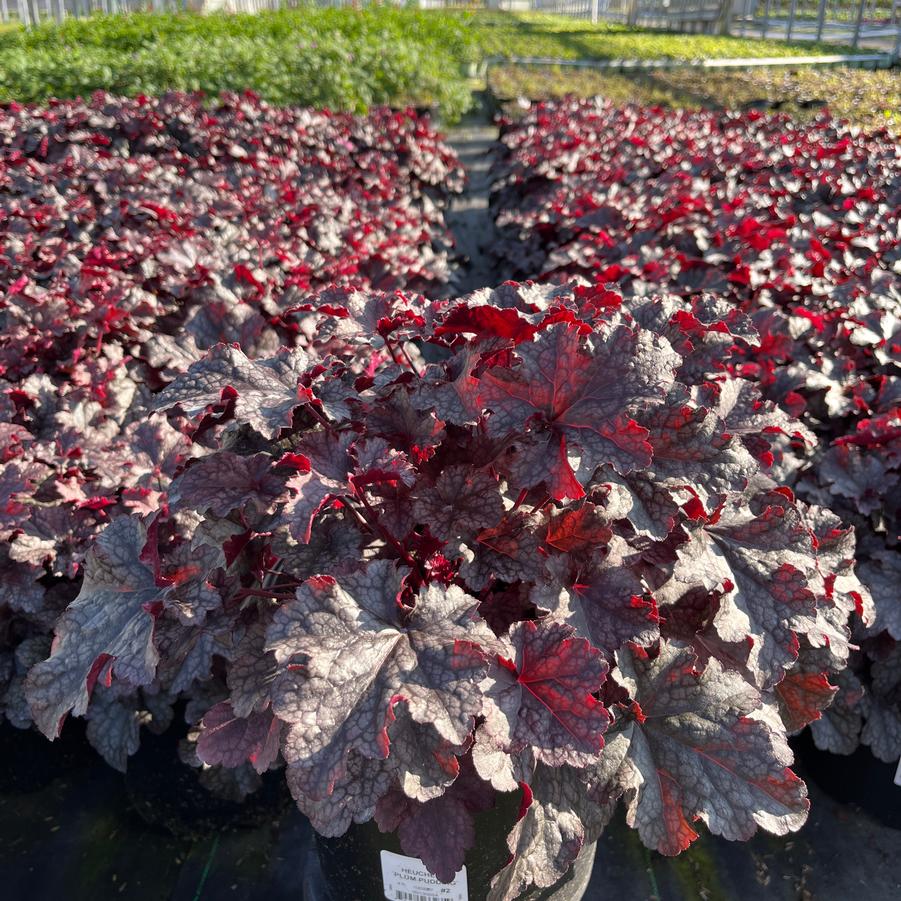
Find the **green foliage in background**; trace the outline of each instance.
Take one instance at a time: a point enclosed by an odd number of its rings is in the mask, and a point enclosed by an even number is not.
[[[886,128],[901,134],[901,74],[896,70],[870,70],[840,68],[765,68],[746,70],[700,70],[688,68],[642,72],[606,72],[558,67],[496,66],[489,73],[489,87],[508,112],[514,115],[522,108],[516,99],[541,100],[568,96],[603,96],[618,104],[634,103],[690,108],[766,109],[785,112],[802,121],[815,117],[826,106],[834,116],[868,129]]]
[[[98,89],[118,94],[157,94],[167,90],[201,90],[211,94],[250,88],[276,104],[303,104],[362,112],[374,104],[436,106],[449,122],[459,117],[470,105],[470,92],[462,67],[480,56],[465,15],[444,15],[387,7],[375,7],[363,10],[306,8],[248,15],[137,14],[70,19],[61,24],[47,23],[31,30],[19,29],[0,34],[0,101],[39,102],[51,97],[83,97]]]
[[[362,112],[374,104],[436,106],[444,121],[453,122],[471,106],[467,68],[487,56],[545,56],[565,58],[659,58],[684,59],[741,56],[778,56],[840,51],[833,46],[656,32],[551,15],[422,10],[375,5],[360,9],[307,7],[253,15],[133,14],[49,22],[30,30],[16,28],[0,33],[0,101],[41,102],[50,97],[86,96],[97,90],[127,95],[199,90],[212,94],[250,89],[276,104],[301,104]]]
[[[485,54],[506,57],[549,57],[567,59],[589,58],[660,59],[690,60],[694,59],[803,56],[847,52],[848,48],[808,41],[794,42],[697,34],[682,34],[636,28],[610,23],[592,25],[590,21],[555,15],[532,13],[510,14],[485,12],[475,16],[475,28],[479,45]]]

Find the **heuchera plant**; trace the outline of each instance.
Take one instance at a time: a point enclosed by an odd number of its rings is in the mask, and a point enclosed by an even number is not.
[[[22,688],[29,667],[49,653],[55,620],[79,592],[82,560],[92,540],[112,518],[134,511],[146,515],[163,503],[172,475],[201,447],[164,420],[147,421],[152,396],[218,342],[239,342],[248,354],[263,356],[295,341],[300,324],[278,318],[311,291],[333,283],[436,291],[443,287],[451,241],[442,214],[451,194],[462,186],[462,169],[426,119],[410,111],[375,110],[365,117],[269,106],[250,94],[207,98],[177,94],[129,100],[97,94],[89,101],[54,102],[45,107],[5,106],[0,113],[0,714],[22,729],[32,722]],[[112,689],[96,693],[87,736],[110,763],[121,769],[138,744],[138,720],[164,729],[172,713],[158,696],[135,700]],[[102,697],[107,719],[117,716],[119,741],[112,741],[96,710]],[[171,676],[176,692],[192,684],[190,660],[183,677]]]
[[[738,340],[757,340],[748,319],[712,297],[625,299],[604,287],[508,285],[433,305],[406,294],[326,292],[283,314],[307,340],[251,360],[237,345],[219,344],[154,397],[153,406],[194,442],[199,457],[183,464],[156,511],[112,521],[89,553],[81,592],[58,622],[52,654],[31,669],[24,688],[39,727],[52,738],[69,712],[107,723],[111,743],[118,739],[109,699],[141,695],[163,705],[183,693],[194,728],[188,756],[218,771],[261,772],[283,764],[292,795],[319,832],[332,837],[371,817],[442,880],[452,879],[473,841],[473,815],[501,793],[520,792],[522,809],[508,837],[510,861],[494,880],[493,897],[514,898],[529,886],[551,886],[605,826],[619,800],[647,847],[675,855],[695,840],[699,821],[726,839],[747,839],[760,827],[780,835],[801,827],[808,810],[805,786],[792,772],[786,732],[814,718],[835,692],[822,673],[841,669],[848,655],[847,616],[865,601],[851,569],[853,538],[827,510],[802,504],[770,475],[782,443],[812,441],[807,429],[761,398],[752,383],[709,372]]]
[[[829,676],[840,689],[835,701],[811,727],[818,747],[848,754],[862,741],[882,760],[895,763],[901,756],[901,490],[901,144],[888,132],[865,133],[824,115],[808,124],[758,113],[682,112],[585,100],[540,104],[519,121],[504,123],[493,205],[500,238],[495,248],[500,260],[518,274],[560,280],[581,276],[616,284],[618,290],[640,295],[662,291],[693,299],[711,291],[748,315],[762,337],[754,346],[739,341],[727,370],[758,383],[765,397],[801,419],[820,439],[815,453],[800,454],[783,447],[778,463],[780,476],[804,498],[833,508],[860,536],[861,577],[873,594],[874,611],[855,616],[852,668]],[[824,662],[814,650],[802,648],[803,668],[819,672]]]

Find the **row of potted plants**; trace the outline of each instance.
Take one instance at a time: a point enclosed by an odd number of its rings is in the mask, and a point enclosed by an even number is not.
[[[252,97],[227,97],[212,110],[182,97],[7,110],[2,148],[4,216],[3,471],[3,713],[54,738],[72,715],[86,717],[88,738],[112,765],[125,768],[145,729],[164,731],[182,717],[180,756],[221,792],[243,798],[272,770],[282,771],[295,801],[321,835],[320,864],[334,894],[578,898],[587,880],[596,841],[619,804],[647,847],[672,856],[691,846],[701,828],[737,841],[762,829],[782,836],[803,826],[809,805],[786,739],[811,721],[822,743],[848,718],[878,752],[875,728],[897,714],[897,697],[879,688],[893,661],[892,578],[872,543],[897,532],[891,500],[845,490],[858,465],[879,461],[884,491],[892,483],[897,342],[891,337],[898,155],[878,136],[847,135],[828,122],[806,133],[783,119],[683,116],[667,140],[657,111],[582,102],[543,107],[504,132],[493,206],[503,238],[498,254],[552,283],[512,282],[449,300],[428,299],[444,271],[428,258],[445,252],[441,209],[461,177],[454,157],[415,115],[381,112],[362,120],[267,107]],[[866,673],[847,668],[864,651],[876,656]],[[857,547],[850,515],[871,517]],[[842,365],[855,379],[822,383]]]
[[[863,132],[823,114],[808,124],[760,113],[681,112],[632,106],[619,108],[603,101],[573,100],[539,105],[518,122],[505,124],[494,204],[504,259],[513,261],[516,272],[558,280],[579,276],[602,280],[629,294],[674,293],[685,298],[722,297],[748,316],[762,338],[756,347],[739,341],[736,358],[721,368],[758,384],[764,396],[802,421],[818,441],[787,444],[775,454],[780,477],[806,499],[835,509],[844,526],[856,526],[861,577],[873,597],[873,608],[863,596],[854,617],[852,665],[811,690],[838,694],[811,729],[818,747],[848,755],[863,741],[879,759],[894,764],[901,756],[901,624],[898,481],[901,476],[901,230],[901,147],[886,131]],[[821,657],[801,648],[802,659],[812,653],[807,671],[818,671]]]
[[[132,512],[150,516],[164,504],[171,479],[202,448],[162,420],[147,419],[152,395],[218,342],[235,342],[255,356],[298,341],[299,322],[286,326],[280,315],[317,287],[343,283],[364,287],[438,289],[446,275],[451,241],[442,212],[464,177],[456,159],[424,119],[411,112],[376,111],[365,117],[269,106],[251,94],[223,96],[212,106],[195,94],[130,100],[97,94],[90,102],[57,102],[44,107],[9,106],[0,111],[0,324],[0,486],[0,710],[16,727],[27,728],[33,717],[22,689],[27,671],[48,653],[58,617],[78,593],[84,556],[92,540],[112,518]],[[163,709],[138,709],[113,687],[98,691],[87,737],[112,765],[122,768],[137,746],[138,722],[167,724]],[[208,641],[186,653],[177,690],[208,674],[216,646]]]

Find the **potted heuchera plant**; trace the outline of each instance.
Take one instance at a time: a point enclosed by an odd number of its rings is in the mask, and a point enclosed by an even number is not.
[[[756,340],[747,319],[712,299],[625,299],[601,287],[510,285],[436,305],[399,294],[326,292],[284,315],[296,328],[298,346],[252,361],[237,346],[218,345],[158,394],[154,405],[191,434],[199,453],[173,482],[164,508],[144,519],[118,517],[101,535],[87,563],[82,592],[58,624],[53,654],[29,674],[27,689],[37,724],[53,736],[67,712],[85,713],[96,685],[124,684],[191,698],[196,757],[208,766],[261,771],[283,765],[292,795],[323,838],[319,856],[337,897],[426,892],[417,861],[454,891],[440,897],[579,897],[594,844],[619,801],[647,847],[677,855],[697,837],[698,820],[726,839],[748,839],[759,826],[778,835],[800,828],[807,814],[806,789],[792,771],[786,732],[818,716],[834,691],[822,674],[797,667],[801,647],[815,648],[824,671],[839,671],[847,656],[847,616],[865,600],[851,569],[853,538],[827,511],[801,505],[776,479],[784,446],[812,440],[799,424],[760,398],[751,384],[719,374],[735,342]],[[342,876],[334,862],[342,847],[353,849],[353,867]],[[564,883],[579,858],[579,879]]]

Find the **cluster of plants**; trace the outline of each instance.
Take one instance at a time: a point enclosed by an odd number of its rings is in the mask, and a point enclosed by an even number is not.
[[[49,98],[88,96],[98,89],[120,95],[157,94],[167,91],[203,91],[210,94],[251,89],[273,103],[306,105],[364,112],[372,106],[436,106],[448,121],[456,119],[470,106],[470,95],[462,67],[480,54],[465,17],[378,5],[359,9],[324,9],[316,7],[249,14],[132,14],[49,21],[33,29],[18,29],[0,35],[0,101],[42,102]]]
[[[431,10],[373,4],[360,9],[308,7],[246,14],[128,14],[45,22],[32,29],[15,28],[0,34],[0,101],[41,102],[51,98],[88,96],[98,90],[129,96],[177,91],[203,91],[210,94],[251,89],[273,103],[308,105],[363,112],[375,105],[435,106],[446,121],[456,121],[469,107],[472,99],[465,75],[470,65],[490,56],[534,56],[562,58],[696,59],[720,57],[757,57],[840,52],[835,46],[704,35],[676,35],[608,24],[594,25],[564,16]]]
[[[702,86],[685,70],[674,70],[661,74],[663,81],[683,99],[694,93],[695,101],[679,104],[696,107],[698,99],[703,105],[730,108],[765,108],[789,113],[794,119],[811,120],[825,107],[835,118],[848,120],[853,124],[873,131],[886,127],[896,132],[901,131],[901,80],[896,69],[881,69],[873,70],[839,67],[810,67],[797,69],[775,68],[760,68],[739,72],[724,70],[707,72]]]
[[[642,28],[602,21],[598,23],[565,15],[532,12],[514,13],[492,11],[475,13],[471,21],[479,46],[487,56],[506,57],[538,57],[556,59],[658,59],[691,60],[714,58],[742,58],[803,56],[847,52],[847,47],[826,42],[773,40],[725,35],[690,34]]]
[[[488,83],[493,95],[508,115],[518,117],[530,105],[522,101],[537,101],[575,96],[585,97],[602,96],[619,104],[634,103],[693,109],[764,109],[789,113],[795,120],[806,121],[816,118],[826,107],[833,116],[871,130],[886,127],[895,132],[901,131],[901,80],[895,70],[868,70],[842,67],[768,68],[705,70],[702,79],[692,67],[653,70],[608,72],[583,68],[551,66],[498,65],[488,71]]]
[[[293,797],[320,833],[331,837],[371,818],[444,881],[452,879],[474,841],[473,817],[505,794],[520,794],[508,839],[511,860],[495,879],[491,897],[507,899],[555,883],[603,829],[619,802],[648,848],[676,855],[697,838],[697,820],[728,839],[748,839],[759,827],[780,835],[802,826],[808,810],[805,786],[792,771],[786,735],[816,716],[833,694],[824,674],[843,668],[849,653],[847,619],[867,596],[852,572],[854,538],[827,509],[802,503],[781,481],[776,459],[785,441],[812,442],[808,429],[759,395],[753,383],[717,371],[737,341],[758,341],[749,318],[712,298],[625,298],[606,287],[507,285],[435,303],[409,293],[328,289],[276,314],[286,346],[255,355],[221,342],[158,391],[143,383],[142,425],[160,437],[134,436],[126,450],[137,460],[155,440],[172,461],[152,503],[139,510],[106,509],[112,520],[88,551],[79,592],[55,622],[53,646],[31,647],[21,692],[40,730],[54,738],[68,715],[85,715],[103,753],[123,761],[138,745],[140,724],[156,728],[171,721],[179,697],[191,727],[181,751],[214,784],[249,792],[260,774],[282,765]]]
[[[826,507],[801,502],[783,482],[791,447],[813,447],[813,433],[736,374],[759,339],[753,321],[725,299],[624,295],[604,286],[507,284],[453,300],[429,301],[412,289],[437,286],[442,203],[461,180],[456,160],[417,116],[380,111],[363,119],[267,106],[251,95],[223,97],[216,106],[176,96],[7,108],[0,123],[2,176],[2,569],[0,673],[4,716],[56,738],[71,715],[87,719],[87,738],[109,763],[123,770],[147,730],[181,729],[180,755],[208,787],[236,800],[255,790],[266,771],[281,768],[300,810],[328,837],[371,819],[442,880],[452,879],[474,842],[474,818],[506,795],[521,801],[509,824],[510,862],[496,875],[493,896],[506,899],[559,880],[620,804],[647,847],[675,855],[697,838],[697,820],[730,840],[799,829],[809,806],[785,738],[827,705],[850,652],[848,618],[871,601],[853,574],[854,537]]]
[[[765,14],[774,18],[786,18],[792,15],[798,20],[818,20],[820,13],[818,2],[803,2],[792,4],[792,0],[771,0],[771,5]],[[871,0],[866,6],[862,19],[863,24],[890,22],[896,19],[896,6],[889,0]],[[860,5],[854,0],[834,0],[828,11],[828,21],[833,22],[837,21],[855,23],[860,12]],[[755,10],[758,15],[765,11]]]
[[[296,317],[287,327],[280,317],[314,289],[336,284],[391,290],[407,286],[433,291],[443,283],[451,241],[441,215],[450,193],[462,187],[461,167],[424,118],[413,113],[378,110],[363,118],[293,108],[275,109],[249,94],[224,96],[212,105],[186,94],[128,100],[98,95],[90,103],[58,102],[44,108],[8,107],[0,112],[0,656],[0,710],[15,726],[26,727],[32,719],[22,688],[27,669],[49,651],[57,617],[78,594],[84,557],[92,538],[113,518],[133,511],[148,516],[165,504],[169,482],[199,446],[163,420],[148,420],[152,395],[218,342],[239,343],[249,355],[272,353],[309,327]],[[110,763],[121,768],[134,745],[138,721],[118,703],[117,687],[97,695],[111,717],[118,715],[118,743],[100,725],[88,726],[88,737]],[[191,683],[190,667],[207,665],[215,646],[206,637],[183,662],[184,675],[172,675],[176,688]]]
[[[499,264],[530,280],[442,300],[450,245],[442,210],[463,181],[456,158],[416,113],[378,110],[364,117],[270,106],[250,93],[95,99],[0,110],[0,713],[14,725],[57,737],[69,717],[85,717],[87,738],[110,764],[123,770],[145,731],[181,730],[180,756],[210,789],[240,800],[280,769],[298,806],[325,837],[371,820],[448,882],[474,846],[479,813],[512,798],[507,863],[493,879],[493,901],[554,885],[620,806],[648,848],[675,855],[695,841],[699,822],[728,840],[800,829],[809,805],[786,739],[810,723],[820,746],[847,753],[861,740],[887,761],[901,755],[901,623],[898,485],[901,481],[901,148],[884,133],[865,135],[825,118],[800,126],[783,117],[679,112],[577,100],[542,105],[503,129],[493,199]]]
[[[864,133],[823,116],[804,126],[780,115],[677,112],[632,106],[618,109],[598,99],[541,104],[503,132],[494,209],[503,239],[498,251],[514,270],[562,282],[577,275],[615,287],[629,296],[652,296],[661,291],[690,301],[713,296],[750,320],[762,338],[755,347],[738,335],[732,361],[716,361],[716,367],[757,383],[764,396],[800,419],[818,440],[814,448],[790,441],[771,453],[780,476],[803,498],[832,507],[844,523],[857,525],[859,572],[874,601],[872,611],[863,595],[854,619],[852,668],[831,673],[820,690],[840,692],[811,730],[819,747],[848,754],[863,740],[881,760],[896,761],[901,755],[901,571],[899,497],[901,454],[901,147],[887,132]],[[800,647],[801,668],[810,673],[824,673],[820,649]]]

